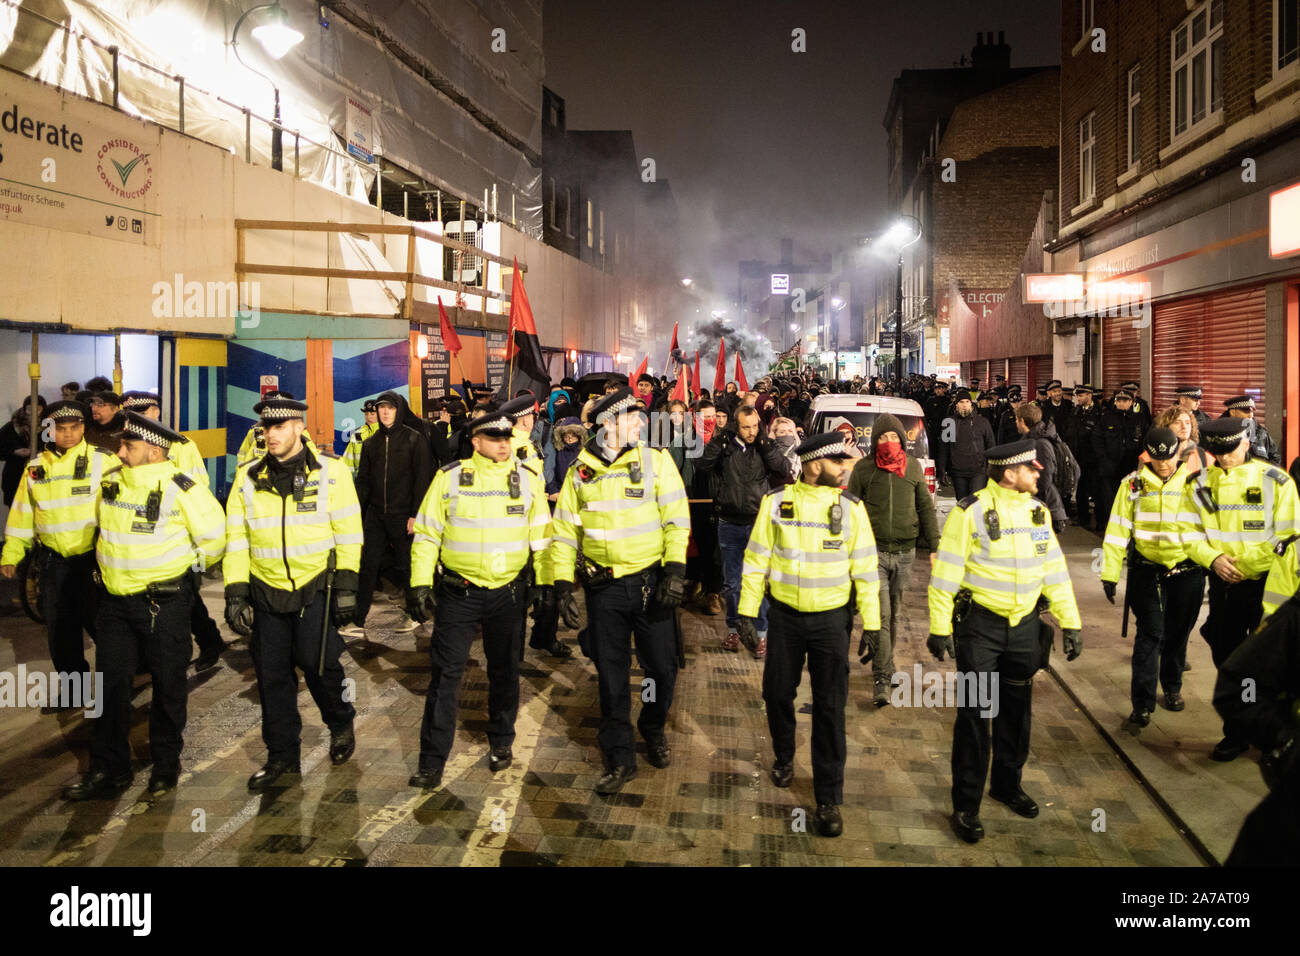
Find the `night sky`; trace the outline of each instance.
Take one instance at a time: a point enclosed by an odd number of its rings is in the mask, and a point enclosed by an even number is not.
[[[565,98],[569,128],[631,128],[639,157],[655,157],[658,176],[669,180],[679,208],[685,250],[683,269],[700,275],[709,263],[714,289],[724,296],[735,287],[736,261],[749,258],[777,259],[780,236],[794,237],[797,250],[828,251],[880,226],[885,212],[886,139],[882,123],[893,79],[901,69],[948,68],[975,45],[977,31],[1005,31],[1013,67],[1059,63],[1060,9],[1057,0],[839,0],[804,0],[788,3],[743,0],[546,0],[544,10],[546,85]],[[807,53],[791,53],[792,29],[807,31]]]

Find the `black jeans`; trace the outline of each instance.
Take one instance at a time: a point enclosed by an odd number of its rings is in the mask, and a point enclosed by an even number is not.
[[[354,719],[355,707],[343,698],[344,672],[340,662],[343,642],[332,622],[327,626],[324,676],[317,675],[320,659],[323,616],[328,613],[324,588],[300,613],[275,613],[255,607],[250,648],[257,678],[257,687],[262,710],[262,736],[267,748],[269,761],[279,760],[294,764],[299,762],[302,723],[297,700],[298,680],[295,668],[302,671],[306,685],[321,713],[324,723],[333,733],[345,729]]]
[[[460,686],[472,642],[481,626],[489,686],[487,735],[491,748],[512,746],[519,701],[519,674],[518,655],[522,638],[522,606],[525,598],[522,580],[495,589],[473,588],[462,594],[443,583],[438,586],[435,625],[430,649],[432,666],[421,726],[419,768],[424,771],[443,768],[454,741]]]
[[[662,741],[674,693],[677,670],[673,609],[661,606],[653,596],[661,575],[657,568],[645,574],[632,574],[601,587],[585,589],[589,636],[598,673],[601,714],[598,742],[608,769],[636,767],[634,734],[631,719],[630,671],[632,639],[644,677],[641,687],[642,705],[636,728],[647,742]]]
[[[806,659],[811,682],[813,711],[811,740],[814,792],[818,804],[840,805],[843,801],[843,780],[847,753],[845,713],[849,676],[848,654],[853,611],[851,602],[838,609],[819,612],[802,612],[771,598],[768,616],[768,645],[763,674],[763,693],[776,762],[788,765],[794,761],[796,731],[796,715],[794,703]]]
[[[115,596],[105,592],[100,595],[96,623],[96,668],[104,674],[104,713],[94,721],[90,747],[90,772],[103,771],[115,776],[130,770],[131,754],[128,740],[131,723],[131,695],[140,653],[146,658],[152,681],[152,698],[149,723],[149,742],[155,772],[170,774],[178,771],[187,716],[187,668],[190,661],[190,602],[194,599],[192,579],[186,574],[177,595],[165,601],[153,602],[145,596]]]
[[[1155,710],[1157,678],[1166,695],[1180,693],[1188,638],[1201,610],[1206,572],[1197,567],[1158,581],[1159,569],[1130,559],[1127,581],[1127,598],[1135,617],[1136,631],[1132,661],[1131,700],[1134,710]]]
[[[723,589],[723,574],[719,551],[717,521],[711,503],[689,505],[692,537],[698,553],[687,559],[687,579],[699,583],[705,594],[721,593]]]
[[[950,471],[948,476],[952,479],[954,490],[954,498],[959,502],[964,498],[973,494],[984,487],[988,480],[986,473],[968,475]]]
[[[1039,639],[1040,618],[1032,612],[1012,628],[1007,619],[973,603],[967,617],[955,627],[957,675],[974,675],[978,686],[991,687],[991,675],[998,675],[996,717],[983,717],[979,703],[968,698],[958,708],[953,735],[952,770],[953,774],[952,795],[954,811],[975,812],[979,810],[990,765],[990,721],[992,734],[992,770],[991,789],[1001,794],[1014,794],[1020,789],[1022,772],[1028,756],[1031,726],[1032,677],[1043,662]]]
[[[363,542],[359,573],[355,623],[363,628],[385,558],[391,559],[387,566],[389,579],[404,593],[410,584],[410,554],[413,537],[406,532],[407,518],[401,515],[385,515],[373,507],[366,511],[363,526]]]
[[[1224,581],[1212,570],[1207,575],[1209,582],[1209,614],[1200,632],[1210,647],[1214,664],[1218,669],[1255,628],[1262,617],[1262,601],[1266,579],[1262,577],[1230,584]],[[1228,733],[1225,724],[1225,737],[1236,740]]]
[[[51,550],[42,550],[41,598],[47,626],[48,647],[54,671],[65,674],[89,672],[90,668],[85,655],[83,629],[95,637],[95,618],[99,592],[91,577],[96,565],[94,550],[67,558]]]

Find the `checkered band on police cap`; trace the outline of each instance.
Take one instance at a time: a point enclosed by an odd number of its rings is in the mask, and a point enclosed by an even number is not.
[[[602,424],[608,419],[627,411],[637,408],[637,396],[629,387],[623,387],[605,397],[592,408],[592,417],[597,425]]]
[[[497,410],[502,414],[513,420],[535,412],[537,401],[530,395],[521,396],[504,403]]]
[[[305,414],[308,408],[306,403],[292,399],[284,398],[277,398],[263,401],[254,406],[253,411],[259,416],[262,421],[274,423],[289,420],[305,420]]]
[[[986,460],[990,465],[1005,467],[1034,463],[1036,459],[1036,445],[1031,439],[1007,444],[990,448],[986,454]]]
[[[1247,420],[1228,417],[1211,420],[1201,427],[1199,433],[1199,443],[1202,448],[1216,455],[1228,453],[1236,450],[1246,433]]]
[[[1202,398],[1203,393],[1201,388],[1197,386],[1184,385],[1180,386],[1175,389],[1175,395],[1179,397],[1186,397],[1198,400]]]
[[[1242,394],[1229,399],[1224,403],[1227,410],[1246,410],[1253,409],[1255,405],[1254,399],[1249,395]]]
[[[159,397],[150,393],[139,391],[126,392],[122,397],[122,407],[127,410],[142,411],[150,407],[161,407]]]
[[[471,436],[483,433],[495,434],[499,436],[507,436],[513,433],[513,421],[499,411],[488,415],[482,416],[471,423],[470,432]]]
[[[56,422],[65,421],[77,421],[84,422],[90,415],[89,411],[84,404],[71,400],[64,400],[51,404],[46,410],[44,419],[51,419]]]
[[[183,436],[159,422],[148,418],[136,412],[126,411],[124,415],[125,421],[122,431],[115,433],[119,440],[140,440],[165,450],[169,449],[172,444],[181,440]]]
[[[802,464],[821,459],[843,459],[851,456],[847,444],[849,440],[843,431],[836,430],[808,437],[794,451]]]

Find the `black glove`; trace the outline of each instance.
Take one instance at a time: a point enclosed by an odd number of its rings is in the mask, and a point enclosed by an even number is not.
[[[860,663],[865,665],[873,659],[877,651],[878,647],[880,631],[876,630],[870,631],[864,630],[858,646],[858,653],[860,657]]]
[[[1115,599],[1117,587],[1117,582],[1103,581],[1102,585],[1104,593],[1108,601],[1113,605],[1115,604]]]
[[[1077,629],[1062,629],[1062,642],[1066,655],[1067,661],[1072,661],[1079,657],[1083,648],[1081,637],[1081,631]]]
[[[336,588],[334,592],[334,606],[332,616],[332,621],[335,627],[342,627],[355,623],[356,609],[357,603],[355,590]]]
[[[1057,519],[1052,521],[1052,526],[1055,534],[1060,535],[1065,529],[1067,522],[1062,519]]]
[[[553,607],[556,602],[555,586],[551,585],[538,585],[534,584],[529,591],[529,604],[540,607]]]
[[[1264,779],[1271,792],[1278,792],[1289,775],[1290,768],[1289,764],[1297,759],[1296,739],[1292,737],[1282,742],[1279,746],[1263,754],[1260,759],[1259,764]]]
[[[560,619],[566,628],[576,630],[582,627],[583,623],[582,615],[573,592],[574,586],[572,581],[557,581],[554,586],[554,590]]]
[[[927,640],[927,647],[936,660],[942,661],[946,653],[955,660],[955,645],[952,636],[942,636],[931,633]]]
[[[437,605],[432,588],[428,586],[420,586],[418,587],[408,587],[406,593],[406,609],[408,614],[413,620],[422,623],[430,619],[432,610]]]
[[[739,617],[737,631],[741,641],[752,653],[758,648],[758,637],[755,620],[747,617]]]
[[[246,585],[242,586],[234,586],[227,590],[224,616],[226,622],[233,632],[244,637],[252,636],[253,614],[253,609],[249,600],[249,593]]]
[[[664,564],[663,574],[656,595],[657,602],[665,608],[676,608],[681,605],[685,594],[685,566],[677,563]]]

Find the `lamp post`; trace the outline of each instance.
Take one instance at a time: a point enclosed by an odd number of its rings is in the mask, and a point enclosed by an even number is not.
[[[902,340],[903,336],[903,284],[904,250],[921,238],[921,224],[918,218],[908,215],[901,215],[885,236],[886,241],[897,248],[898,254],[896,279],[895,342],[895,371],[896,387],[901,395],[903,375]],[[915,224],[914,230],[906,224],[905,219]]]
[[[280,92],[278,87],[270,77],[249,65],[239,52],[238,35],[244,20],[254,13],[263,10],[269,11],[268,22],[251,30],[253,35],[273,59],[279,60],[303,39],[303,34],[289,26],[287,13],[280,5],[279,0],[255,6],[241,14],[234,25],[230,43],[236,57],[243,66],[264,79],[272,86],[274,97],[271,158],[272,169],[281,171],[283,167]]]

